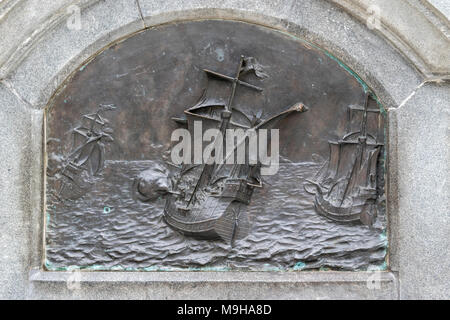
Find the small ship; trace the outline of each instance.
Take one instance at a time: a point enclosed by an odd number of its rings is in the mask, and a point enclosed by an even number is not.
[[[65,159],[60,173],[61,179],[60,187],[57,195],[59,198],[74,200],[82,196],[90,185],[90,178],[99,174],[104,165],[104,158],[105,150],[104,141],[113,141],[112,136],[106,132],[104,128],[108,121],[100,115],[101,108],[95,113],[82,116],[82,124],[72,130],[73,138],[73,146],[71,151]]]
[[[376,136],[367,132],[367,119],[369,113],[380,113],[379,109],[368,109],[370,94],[366,93],[364,107],[351,107],[351,111],[362,111],[362,118],[359,131],[346,133],[341,140],[329,142],[330,150],[329,160],[324,163],[313,179],[308,180],[304,187],[307,192],[315,195],[314,204],[317,212],[331,220],[345,223],[354,222],[360,222],[369,226],[373,224],[377,215],[376,205],[377,193],[377,162],[383,144],[378,142]]]

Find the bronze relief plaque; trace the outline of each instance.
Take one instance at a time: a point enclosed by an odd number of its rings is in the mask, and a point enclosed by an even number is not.
[[[387,249],[384,184],[385,166],[385,115],[373,92],[350,70],[330,54],[310,44],[276,30],[239,22],[209,20],[176,23],[148,29],[109,47],[84,65],[66,81],[48,105],[46,121],[46,180],[45,267],[50,270],[77,268],[97,270],[288,270],[321,269],[351,270],[384,269]],[[246,160],[238,163],[199,161],[177,163],[173,158],[173,134],[179,129],[194,136],[200,132],[203,150],[207,144],[206,132],[215,132],[211,141],[225,141],[228,130],[241,130],[259,135],[278,128],[278,136],[270,136],[267,147],[273,157],[275,142],[279,147],[276,172],[264,175],[265,163],[249,161],[250,147],[244,148]],[[195,150],[187,158],[183,148],[183,160],[195,158]],[[224,159],[230,158],[229,150],[223,150]],[[218,154],[216,150],[203,160],[213,158]],[[244,144],[252,140],[248,137],[240,141]]]

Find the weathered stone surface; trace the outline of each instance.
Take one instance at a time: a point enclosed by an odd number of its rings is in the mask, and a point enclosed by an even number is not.
[[[0,213],[0,298],[7,298],[186,298],[190,297],[203,298],[324,298],[397,298],[397,288],[401,298],[449,298],[449,255],[448,187],[445,179],[448,175],[448,116],[449,86],[429,83],[421,87],[408,99],[422,80],[422,75],[437,73],[449,76],[447,40],[432,33],[416,31],[435,27],[423,25],[433,23],[444,35],[449,22],[429,18],[431,13],[420,11],[428,18],[397,20],[388,18],[399,10],[383,10],[384,29],[370,32],[365,26],[367,5],[379,3],[387,5],[393,1],[381,0],[365,1],[362,9],[354,0],[312,1],[177,1],[139,0],[147,26],[185,18],[227,18],[259,23],[291,32],[329,50],[344,61],[376,91],[386,106],[402,106],[397,110],[392,110],[389,116],[390,179],[390,264],[401,280],[398,289],[395,280],[384,282],[382,290],[369,291],[362,281],[338,281],[330,275],[330,283],[314,281],[235,283],[226,281],[204,284],[205,280],[178,282],[164,276],[159,279],[169,283],[123,280],[123,273],[111,275],[114,279],[99,279],[81,283],[81,290],[69,290],[65,281],[35,277],[28,281],[29,267],[40,268],[41,258],[42,202],[40,190],[42,183],[42,112],[30,109],[44,106],[58,85],[84,61],[109,43],[145,27],[135,0],[106,1],[86,0],[76,2],[82,9],[82,20],[88,23],[79,31],[69,30],[66,25],[67,13],[63,8],[74,1],[37,1],[5,0],[0,3],[0,79],[7,78],[0,85],[0,179],[1,206]],[[430,0],[444,15],[447,1]],[[12,93],[3,83],[12,87],[23,99]],[[422,1],[409,1],[418,10]],[[414,57],[428,61],[429,67],[419,62]],[[418,42],[417,53],[410,42]],[[38,10],[27,9],[38,3]]]
[[[361,0],[349,1],[336,1],[346,7],[358,6],[362,8],[360,18],[366,21],[373,18],[379,21],[378,31],[384,32],[386,38],[390,40],[395,46],[404,52],[408,52],[408,58],[416,64],[422,72],[428,75],[435,73],[443,74],[450,71],[447,60],[450,61],[450,42],[448,38],[445,34],[448,30],[448,25],[438,25],[438,19],[424,1],[414,0],[403,1],[403,0],[392,1],[388,0]],[[439,46],[435,45],[439,42]]]
[[[392,9],[392,1],[382,0],[361,1],[357,0],[304,1],[300,2],[290,1],[250,1],[231,1],[213,2],[200,0],[187,2],[140,0],[148,24],[153,25],[161,21],[166,21],[200,14],[217,18],[228,16],[233,12],[233,19],[256,19],[259,14],[265,17],[258,17],[260,23],[293,27],[292,23],[309,32],[309,28],[296,21],[303,19],[310,25],[309,18],[315,25],[324,19],[314,19],[315,7],[325,4],[332,8],[341,7],[359,20],[364,26],[373,13],[372,7],[380,8],[381,27],[373,33],[380,33],[402,51],[416,66],[423,74],[429,75],[434,72],[442,74],[449,71],[448,62],[448,24],[435,8],[417,0],[411,1],[399,0],[395,2],[396,10]],[[50,40],[48,33],[52,34],[73,16],[72,6],[78,6],[84,14],[87,8],[100,7],[108,18],[113,17],[105,27],[111,32],[118,26],[122,26],[131,10],[135,16],[139,16],[136,0],[116,1],[80,0],[76,1],[62,0],[46,2],[38,1],[10,0],[0,3],[0,30],[7,35],[0,39],[0,43],[5,50],[0,55],[0,78],[7,77],[41,42]],[[340,20],[333,17],[324,25],[331,27],[327,32],[340,29],[333,25]],[[100,21],[101,15],[87,14],[88,24]],[[432,3],[445,12],[446,5],[436,1]],[[93,53],[102,48],[98,43],[89,49]],[[355,31],[352,24],[346,24],[346,30]],[[143,26],[142,22],[135,21],[137,29]],[[98,39],[102,38],[105,30],[100,30]],[[112,35],[110,40],[120,37],[120,35]],[[275,23],[269,21],[274,19],[283,19]],[[300,15],[294,8],[302,8]],[[92,33],[86,38],[88,44]],[[225,14],[224,9],[230,11]]]
[[[31,203],[29,199],[31,192],[30,176],[33,157],[29,150],[32,144],[32,132],[31,128],[32,114],[31,110],[7,88],[0,83],[0,143],[1,147],[0,158],[1,165],[0,170],[0,191],[2,202],[0,209],[0,257],[2,262],[0,266],[0,297],[7,298],[20,298],[24,296],[29,262],[29,233]]]
[[[76,30],[76,23],[72,24],[73,13],[59,12],[55,13],[58,17],[50,29],[42,35],[36,49],[31,51],[12,74],[7,75],[8,80],[23,98],[37,108],[43,107],[61,82],[76,68],[97,51],[112,42],[143,27],[138,8],[135,1],[125,0],[116,0],[114,1],[104,1],[80,5],[80,30]]]
[[[444,15],[449,19],[450,19],[450,2],[449,2],[446,0],[428,0],[428,2],[429,2]]]
[[[377,93],[380,98],[387,107],[394,107],[402,102],[412,90],[420,84],[421,76],[403,60],[396,50],[375,33],[370,31],[367,27],[348,15],[345,11],[327,1],[320,0],[296,1],[229,1],[213,2],[205,0],[177,3],[167,1],[141,0],[140,2],[145,22],[148,27],[175,20],[197,19],[201,17],[208,18],[236,19],[270,26],[291,33],[307,40],[327,50],[340,59],[365,80]],[[389,94],[384,90],[389,86]]]
[[[368,18],[374,15],[373,8],[379,8],[381,26],[376,32],[380,33],[397,47],[425,74],[432,72],[444,73],[449,71],[449,65],[439,59],[434,59],[442,53],[446,54],[443,46],[448,46],[448,42],[437,30],[448,36],[448,23],[445,18],[449,10],[447,0],[432,0],[428,1],[412,0],[398,0],[394,2],[386,0],[330,0],[328,1],[341,7],[365,24]],[[79,0],[75,1],[67,0],[43,1],[31,0],[5,0],[0,3],[0,18],[3,22],[1,28],[6,31],[18,27],[12,32],[0,39],[0,43],[5,50],[0,55],[0,78],[14,70],[14,66],[22,59],[46,31],[51,30],[61,15],[67,14],[67,8],[72,5],[83,7],[94,3],[99,0]],[[207,4],[207,8],[244,8],[247,16],[249,12],[257,11],[259,7],[273,9],[285,6],[288,11],[292,0],[283,1],[259,1],[257,5],[252,1],[246,6],[244,1],[226,1],[219,3],[213,2]],[[174,8],[170,15],[177,16],[184,7],[199,7],[204,1],[192,1],[187,2],[172,1]],[[160,7],[166,7],[171,1],[150,1],[140,0],[143,6],[150,5],[156,13]],[[128,0],[127,5],[134,7],[136,0]],[[391,9],[394,4],[398,10]],[[423,61],[428,61],[428,67]],[[421,32],[416,32],[418,28]]]
[[[32,49],[34,44],[31,39],[41,30],[46,28],[51,20],[59,10],[63,10],[63,7],[69,3],[65,0],[31,0],[27,1],[3,1],[0,5],[0,22],[1,45],[2,49],[0,52],[0,79],[4,76],[8,64],[12,64],[20,52],[24,53]]]
[[[106,299],[116,298],[121,299],[397,299],[397,281],[391,272],[289,272],[285,273],[257,272],[246,273],[240,272],[167,272],[148,273],[138,272],[113,273],[109,272],[84,273],[64,272],[54,273],[32,272],[30,277],[32,285],[31,298],[35,295],[40,298],[57,299],[69,298]],[[83,281],[78,286],[73,282],[74,278]]]
[[[391,246],[396,246],[395,252],[400,279],[400,286],[401,298],[409,298],[416,299],[427,298],[448,299],[450,295],[450,253],[448,249],[450,245],[450,199],[448,182],[450,141],[448,128],[449,118],[450,85],[446,84],[427,83],[422,87],[403,105],[393,112],[397,122],[398,192],[398,211],[397,224],[391,225],[398,238]]]

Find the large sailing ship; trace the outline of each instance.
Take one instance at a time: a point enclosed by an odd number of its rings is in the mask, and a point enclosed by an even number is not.
[[[376,135],[367,132],[368,113],[380,113],[378,109],[368,109],[370,96],[368,92],[365,99],[364,107],[350,107],[350,112],[355,110],[363,112],[359,131],[346,133],[341,140],[329,142],[330,154],[328,161],[325,161],[321,168],[312,179],[308,180],[304,187],[306,191],[315,195],[314,205],[318,213],[334,221],[343,222],[360,222],[366,225],[372,225],[376,219],[377,211],[376,205],[377,195],[377,176],[378,158],[383,144],[379,142]]]
[[[166,223],[174,229],[186,235],[202,238],[211,239],[221,238],[233,245],[235,240],[245,238],[250,228],[245,205],[250,203],[253,190],[262,186],[262,181],[260,175],[261,163],[251,164],[248,160],[243,164],[218,164],[211,160],[204,163],[195,165],[184,164],[176,180],[173,190],[168,196],[165,207],[164,216]],[[211,128],[218,129],[224,138],[226,129],[241,129],[256,132],[261,129],[273,129],[279,121],[294,112],[303,112],[308,109],[301,103],[297,103],[281,112],[264,120],[261,119],[261,111],[257,115],[249,116],[240,108],[244,104],[235,99],[237,87],[259,93],[263,90],[241,79],[242,75],[252,72],[258,77],[265,77],[261,67],[254,58],[241,56],[235,77],[204,69],[208,79],[208,86],[198,103],[185,111],[183,116],[174,120],[187,126],[193,137],[194,121],[201,121],[203,132]],[[228,86],[227,95],[221,98],[221,95]],[[234,146],[236,148],[246,141],[240,141]],[[248,102],[253,99],[243,99]]]

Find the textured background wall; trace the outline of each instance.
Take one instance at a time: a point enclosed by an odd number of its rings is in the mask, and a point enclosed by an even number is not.
[[[449,10],[447,1],[389,0],[218,1],[96,0],[69,1],[65,0],[2,0],[0,4],[0,148],[0,195],[2,203],[0,210],[0,298],[239,298],[450,298],[450,260],[448,248],[450,244],[448,177],[449,144],[448,129],[450,91],[449,80],[450,72]],[[239,20],[271,26],[303,38],[331,52],[357,73],[377,94],[388,109],[389,121],[389,166],[388,187],[390,259],[390,271],[377,273],[299,272],[286,274],[162,273],[84,273],[76,275],[79,286],[71,287],[74,273],[42,273],[43,174],[42,145],[44,109],[50,97],[66,77],[77,69],[84,61],[109,44],[144,28],[179,20],[209,18]],[[74,28],[74,14],[80,10],[80,28]],[[377,285],[371,286],[371,279],[377,280]]]

